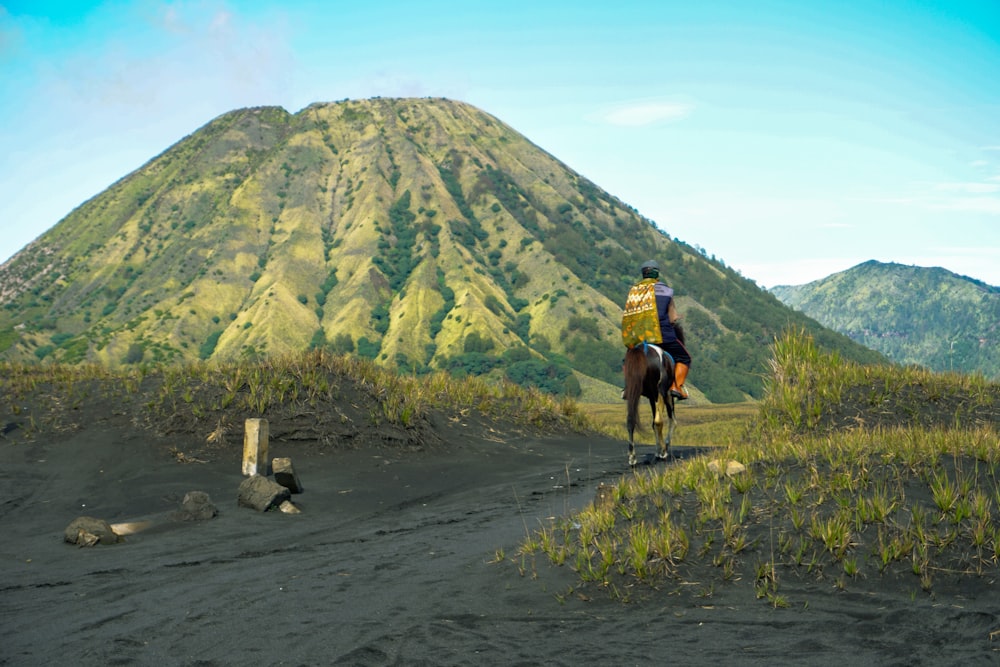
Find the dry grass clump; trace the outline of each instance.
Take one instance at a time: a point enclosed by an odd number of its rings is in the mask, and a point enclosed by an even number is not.
[[[859,367],[818,351],[809,337],[793,331],[774,344],[773,372],[766,395],[741,439],[707,455],[650,471],[640,469],[623,476],[608,498],[529,536],[521,546],[522,557],[535,555],[576,569],[582,586],[598,586],[625,600],[661,589],[676,591],[696,580],[706,596],[717,582],[751,581],[758,597],[777,607],[791,604],[780,585],[791,577],[827,581],[836,589],[876,587],[881,578],[905,578],[916,592],[961,587],[971,578],[997,575],[1000,558],[1000,385],[973,376],[937,375],[911,368]],[[709,458],[744,463],[746,471],[729,476],[710,464]]]
[[[196,363],[180,365],[137,366],[114,370],[95,365],[27,364],[0,362],[0,417],[21,425],[23,434],[67,427],[73,412],[93,402],[112,402],[115,411],[138,425],[180,430],[215,426],[215,438],[226,423],[240,424],[245,417],[267,417],[276,420],[325,420],[356,421],[352,411],[364,410],[363,421],[369,426],[414,427],[434,411],[448,416],[474,413],[480,419],[533,428],[566,428],[588,431],[593,427],[573,402],[504,382],[488,383],[474,377],[458,379],[441,372],[418,377],[401,375],[367,360],[317,350],[234,363]]]
[[[1000,422],[1000,402],[997,385],[978,374],[936,373],[922,368],[881,365],[869,366],[842,361],[836,353],[827,354],[820,351],[809,336],[801,331],[788,333],[774,343],[770,377],[766,381],[766,400],[762,401],[758,425],[768,432],[790,431],[799,433],[860,427],[872,428],[882,426],[943,426],[960,428]]]

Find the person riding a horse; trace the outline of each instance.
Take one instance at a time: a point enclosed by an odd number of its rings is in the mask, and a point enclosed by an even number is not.
[[[656,345],[671,355],[675,363],[674,381],[670,388],[671,395],[678,400],[684,400],[689,397],[684,385],[692,360],[682,340],[678,336],[674,326],[680,318],[676,310],[673,289],[659,280],[660,276],[660,268],[656,261],[650,260],[643,263],[640,268],[642,278],[632,289],[652,283],[654,291],[659,322],[660,340],[646,340],[647,343]]]

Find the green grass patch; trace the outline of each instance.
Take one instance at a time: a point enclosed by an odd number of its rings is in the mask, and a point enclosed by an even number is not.
[[[777,608],[809,601],[790,599],[781,589],[788,580],[826,581],[835,589],[867,590],[883,577],[900,578],[915,591],[960,590],[964,578],[996,577],[1000,559],[1000,406],[1000,385],[975,377],[888,366],[860,366],[819,350],[808,335],[792,331],[776,342],[767,395],[747,413],[744,405],[702,409],[679,407],[678,421],[691,420],[691,433],[677,429],[674,437],[685,444],[718,444],[711,453],[650,471],[637,469],[623,475],[611,494],[600,494],[593,505],[546,528],[550,543],[528,536],[517,554],[570,564],[579,574],[579,587],[597,587],[625,600],[682,590],[695,580],[707,591],[724,582],[750,582],[758,598]],[[606,426],[621,419],[621,410],[586,407],[592,418]],[[744,471],[725,473],[729,461],[741,462]]]

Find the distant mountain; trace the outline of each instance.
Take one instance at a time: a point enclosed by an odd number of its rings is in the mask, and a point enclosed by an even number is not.
[[[938,268],[927,268],[869,261],[848,270],[805,285],[774,287],[771,291],[784,303],[899,363],[920,365],[938,371],[953,370],[968,373],[978,371],[990,378],[1000,378],[1000,288]]]
[[[759,395],[770,342],[785,326],[805,327],[824,345],[857,360],[879,356],[812,322],[721,263],[676,240],[497,119],[466,104],[440,99],[377,99],[314,104],[294,115],[275,107],[243,109],[222,115],[82,205],[0,268],[0,358],[25,361],[96,362],[109,365],[251,358],[321,346],[374,359],[409,373],[444,368],[455,372],[505,374],[514,381],[570,391],[595,379],[609,386],[619,382],[622,353],[619,331],[622,301],[643,260],[656,257],[677,293],[695,360],[690,382],[713,401],[734,401]]]

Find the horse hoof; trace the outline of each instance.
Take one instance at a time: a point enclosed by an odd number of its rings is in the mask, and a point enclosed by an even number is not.
[[[629,464],[631,467],[635,467],[637,465],[637,461],[635,457],[630,457],[629,460]]]
[[[656,457],[660,460],[669,460],[671,457],[670,453],[658,453]]]

